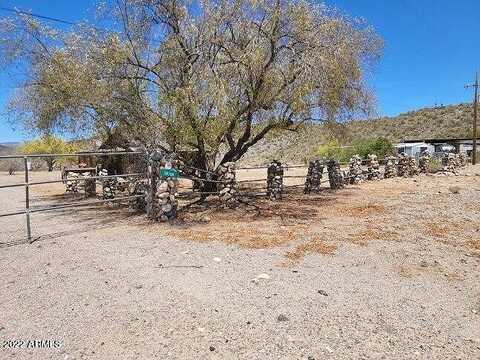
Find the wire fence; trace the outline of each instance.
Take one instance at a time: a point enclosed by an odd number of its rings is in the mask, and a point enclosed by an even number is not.
[[[24,193],[22,196],[18,191],[14,193],[10,192],[8,196],[3,197],[4,200],[0,209],[0,219],[16,218],[5,225],[11,227],[20,222],[18,216],[24,216],[25,222],[25,231],[27,241],[32,243],[35,239],[32,229],[32,214],[56,211],[62,209],[69,209],[95,206],[108,203],[119,203],[134,200],[145,196],[143,195],[133,195],[117,197],[110,199],[103,199],[95,197],[95,199],[86,199],[70,198],[68,203],[57,203],[50,201],[43,205],[31,205],[32,196],[31,189],[38,186],[57,184],[61,183],[65,184],[69,180],[64,178],[56,180],[50,180],[32,181],[31,176],[37,172],[32,171],[30,159],[63,158],[75,158],[86,157],[93,158],[97,157],[126,156],[144,156],[144,152],[120,152],[107,151],[103,152],[95,152],[68,154],[43,154],[21,155],[4,155],[0,156],[0,161],[11,160],[11,159],[22,160],[23,166],[23,181],[15,183],[3,184],[0,183],[0,189],[5,190],[24,187]],[[146,177],[146,172],[137,172],[121,174],[100,176],[95,169],[94,175],[90,176],[79,176],[74,179],[79,183],[83,183],[83,188],[86,189],[85,182],[95,181],[95,186],[105,180],[111,179],[130,178],[128,179]],[[24,208],[12,210],[15,205],[22,202],[23,196]],[[83,167],[79,167],[75,169],[81,173]],[[10,230],[10,233],[15,231]]]
[[[24,216],[24,230],[27,241],[31,243],[38,238],[32,228],[32,217],[44,213],[62,210],[71,211],[81,208],[88,208],[110,203],[125,204],[143,198],[146,202],[146,194],[133,194],[129,192],[126,196],[116,196],[112,198],[101,198],[96,191],[97,185],[101,185],[103,190],[105,181],[119,179],[149,181],[147,153],[141,152],[119,152],[107,151],[70,154],[45,154],[0,156],[0,161],[12,159],[22,160],[23,165],[22,174],[16,174],[15,179],[20,175],[22,180],[15,183],[3,184],[5,177],[0,176],[0,190],[16,191],[0,208],[0,219],[16,219],[10,223],[22,224],[20,218]],[[77,196],[66,198],[65,193],[65,188],[59,188],[55,194],[62,193],[61,201],[48,199],[39,203],[37,194],[33,198],[36,203],[32,205],[32,188],[61,184],[67,185],[69,180],[62,171],[61,179],[43,178],[36,180],[31,177],[38,172],[31,170],[30,159],[63,158],[77,158],[80,163],[80,157],[103,158],[112,157],[136,156],[147,165],[142,171],[127,171],[123,173],[112,175],[99,175],[96,165],[88,176],[80,175],[75,177],[75,181],[82,183],[85,194],[79,198]],[[218,171],[208,170],[188,165],[182,165],[178,179],[193,182],[181,187],[178,195],[178,199],[189,199],[220,194],[221,185],[224,181],[218,178]],[[268,191],[268,183],[267,170],[269,166],[262,166],[239,167],[235,169],[248,178],[235,180],[239,197],[252,197],[265,196]],[[307,165],[289,164],[281,164],[285,173],[282,178],[287,181],[283,186],[285,193],[305,186],[305,182],[310,178]],[[90,198],[86,196],[86,182],[95,182],[95,198]],[[212,191],[202,191],[202,185],[198,190],[194,186],[195,181],[199,184],[211,183],[216,185]],[[253,170],[265,170],[265,174],[254,173],[255,178],[250,178],[242,172],[248,173]],[[329,183],[328,173],[325,166],[321,175],[328,174],[319,184]],[[75,171],[81,174],[85,167],[76,166]],[[21,202],[23,198],[24,205],[22,209],[13,208]],[[318,173],[315,178],[318,184]],[[20,192],[23,187],[23,196]],[[293,174],[287,173],[294,170]],[[301,174],[303,168],[305,173]]]

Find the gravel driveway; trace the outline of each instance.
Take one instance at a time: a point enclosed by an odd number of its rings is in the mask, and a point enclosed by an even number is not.
[[[57,236],[40,239],[33,244],[10,244],[4,231],[0,249],[1,280],[0,359],[13,359],[480,359],[480,255],[455,238],[457,232],[438,242],[404,222],[397,230],[399,234],[408,234],[395,241],[372,241],[361,245],[331,237],[338,247],[333,255],[307,253],[298,261],[285,265],[285,253],[297,247],[302,240],[298,238],[274,247],[255,249],[214,241],[197,241],[165,235],[162,227],[151,227],[137,215],[110,209],[99,219],[94,211],[83,211],[37,216],[35,225],[39,232],[56,229]],[[404,180],[406,190],[395,198],[399,207],[403,201],[409,208],[397,208],[399,217],[414,213],[412,220],[422,218],[421,204],[441,208],[461,203],[472,209],[468,214],[472,229],[463,229],[462,235],[480,233],[480,177],[468,177],[468,189],[453,199],[445,188],[462,178],[438,179],[442,194],[434,198],[432,186],[419,187],[413,196],[407,186],[415,186],[411,180]],[[11,204],[21,204],[22,188],[10,193]],[[360,191],[374,185],[365,184],[352,192]],[[439,217],[447,222],[447,215],[439,210]],[[19,226],[12,221],[4,225]],[[468,172],[480,172],[479,167]]]

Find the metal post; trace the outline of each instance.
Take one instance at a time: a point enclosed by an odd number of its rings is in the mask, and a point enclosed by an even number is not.
[[[474,103],[474,109],[473,130],[473,149],[472,164],[475,165],[477,161],[477,118],[478,116],[477,112],[478,106],[478,89],[479,85],[478,80],[478,72],[476,75],[475,87],[474,96],[475,96]]]
[[[29,176],[28,161],[28,157],[26,156],[24,157],[25,179],[25,212],[26,216],[27,232],[27,238],[30,243],[32,242],[31,229],[30,217],[29,206]]]
[[[466,88],[470,88],[473,87],[474,89],[474,100],[473,104],[474,108],[473,124],[472,139],[473,143],[472,160],[472,164],[475,165],[477,161],[477,134],[478,103],[478,92],[479,84],[478,77],[478,73],[477,71],[476,76],[475,83],[472,85],[467,85]]]

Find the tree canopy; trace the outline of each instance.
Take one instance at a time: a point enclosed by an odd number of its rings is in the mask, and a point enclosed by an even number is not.
[[[72,143],[70,143],[58,137],[51,135],[46,135],[41,138],[25,142],[18,150],[21,154],[67,154],[74,153],[78,148]],[[56,157],[41,157],[46,162],[48,167],[48,171],[52,171],[57,161]],[[65,158],[61,158],[61,160],[65,160]]]
[[[304,1],[256,0],[207,0],[199,2],[176,0],[119,0],[113,5],[102,8],[100,12],[110,25],[108,30],[83,24],[68,32],[55,31],[27,16],[22,15],[14,19],[4,19],[0,24],[2,35],[0,47],[5,59],[27,59],[29,76],[23,87],[12,100],[11,107],[27,127],[41,132],[64,131],[108,136],[119,133],[146,146],[180,154],[186,150],[195,153],[187,160],[202,168],[213,170],[222,163],[237,160],[268,133],[277,130],[294,130],[303,123],[314,121],[342,121],[359,112],[372,110],[373,98],[365,77],[381,52],[382,42],[373,30],[361,21],[344,16],[324,5],[317,5]]]

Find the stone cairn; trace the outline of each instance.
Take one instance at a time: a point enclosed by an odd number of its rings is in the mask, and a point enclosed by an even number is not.
[[[408,175],[411,177],[417,175],[419,175],[419,171],[415,158],[411,156],[409,156],[408,169]]]
[[[363,171],[361,167],[362,163],[362,161],[361,157],[357,154],[350,158],[349,165],[349,170],[347,175],[348,177],[348,183],[353,184],[359,184],[364,181]]]
[[[451,173],[456,174],[457,163],[457,159],[456,154],[450,153],[446,153],[442,159],[442,163],[443,167],[442,172],[447,173]]]
[[[76,173],[69,173],[66,178],[66,183],[65,181],[66,188],[66,192],[69,193],[77,194],[79,192],[80,184],[79,175]]]
[[[333,190],[339,189],[344,187],[344,177],[340,169],[340,167],[339,163],[335,160],[330,160],[327,164],[327,171],[328,169],[330,188]]]
[[[414,158],[410,156],[405,153],[401,153],[398,158],[397,173],[398,177],[411,177],[415,175],[418,175],[418,169]]]
[[[464,152],[460,152],[458,155],[459,159],[460,167],[466,167],[468,163],[468,158],[466,153]]]
[[[393,156],[389,156],[385,158],[385,165],[384,174],[384,178],[393,178],[397,176],[396,162],[396,158]]]
[[[279,200],[282,198],[284,169],[281,163],[277,160],[273,160],[267,169],[267,195],[270,200]]]
[[[318,192],[320,191],[323,173],[325,167],[323,161],[319,160],[314,160],[309,162],[309,165],[307,175],[305,182],[304,193],[307,194],[313,191]]]
[[[377,155],[373,154],[369,154],[367,158],[367,174],[368,180],[380,180],[381,178],[380,165],[378,161]]]
[[[430,164],[432,157],[429,151],[427,150],[425,150],[421,152],[419,159],[419,169],[420,173],[429,173],[430,169]]]
[[[146,198],[147,198],[149,190],[148,185],[144,180],[137,178],[133,178],[129,183],[128,188],[129,196],[141,196],[130,200],[130,208],[141,211],[146,212],[147,206]]]
[[[219,166],[218,171],[218,178],[220,190],[219,193],[219,198],[225,207],[233,207],[236,203],[236,179],[235,162],[228,162]]]
[[[168,221],[176,218],[178,203],[176,199],[178,195],[177,189],[178,187],[178,179],[169,177],[160,177],[160,167],[171,168],[175,168],[176,162],[172,160],[167,162],[164,157],[160,152],[154,152],[151,156],[149,170],[150,181],[149,188],[149,192],[146,197],[147,201],[147,211],[150,219],[157,221]]]
[[[117,179],[115,178],[103,178],[101,179],[102,187],[102,191],[103,199],[107,200],[109,199],[113,199],[115,198],[115,194],[117,190]],[[103,169],[98,172],[98,176],[108,176],[108,170],[104,169]]]

